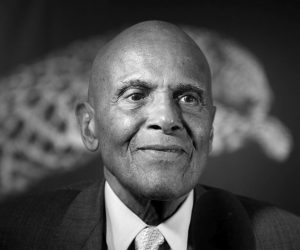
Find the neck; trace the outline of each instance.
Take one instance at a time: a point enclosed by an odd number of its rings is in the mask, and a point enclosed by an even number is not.
[[[187,194],[174,200],[165,201],[157,200],[149,200],[138,196],[133,194],[127,189],[122,186],[115,176],[113,176],[108,170],[104,171],[106,180],[109,184],[112,189],[123,203],[132,211],[143,220],[146,224],[155,226],[166,220],[168,218],[173,215],[184,201],[188,195]]]
[[[135,203],[131,203],[131,204],[136,204],[132,206],[129,208],[134,212],[147,224],[156,226],[170,217],[174,214],[186,198],[187,196],[186,194],[185,196],[175,200],[169,201],[146,200],[140,199],[135,199]]]

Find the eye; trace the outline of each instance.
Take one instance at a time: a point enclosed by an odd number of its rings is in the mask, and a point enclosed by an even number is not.
[[[196,94],[185,94],[178,97],[178,103],[181,104],[185,105],[194,106],[198,105],[200,103],[200,99],[198,95]]]
[[[133,93],[127,96],[127,100],[128,99],[130,100],[128,101],[137,102],[145,98],[146,96],[144,93],[140,92],[137,92]]]

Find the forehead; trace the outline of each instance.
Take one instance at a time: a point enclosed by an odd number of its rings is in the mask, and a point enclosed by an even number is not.
[[[133,80],[139,80],[153,84],[159,87],[169,86],[170,87],[186,83],[196,85],[205,91],[211,99],[210,72],[207,60],[200,49],[193,40],[180,30],[171,26],[155,28],[151,25],[150,27],[137,27],[128,30],[120,34],[110,42],[99,52],[93,65],[89,91],[91,99],[101,100],[103,104],[118,88],[122,87],[122,82],[129,82]]]
[[[107,66],[107,76],[108,78],[106,82],[112,88],[116,87],[124,81],[134,80],[137,79],[161,85],[166,85],[171,86],[180,83],[198,84],[205,88],[210,82],[210,72],[206,61],[201,52],[189,47],[184,44],[179,44],[175,41],[166,43],[162,38],[161,40],[151,41],[145,41],[141,44],[130,44],[120,50],[112,56],[110,62]]]

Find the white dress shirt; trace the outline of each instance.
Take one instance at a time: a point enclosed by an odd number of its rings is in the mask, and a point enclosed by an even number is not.
[[[106,220],[106,239],[108,250],[127,250],[132,241],[133,241],[139,232],[144,229],[147,225],[121,201],[111,188],[107,182],[105,184],[105,198]],[[188,242],[188,231],[190,223],[193,204],[193,189],[186,199],[176,212],[176,213],[162,223],[157,226],[172,250],[186,250]]]

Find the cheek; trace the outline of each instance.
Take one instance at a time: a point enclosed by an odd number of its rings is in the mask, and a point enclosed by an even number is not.
[[[211,124],[209,120],[206,115],[200,116],[191,116],[185,115],[184,118],[187,127],[187,131],[190,133],[190,137],[192,138],[195,149],[197,151],[205,150],[205,147],[209,146],[209,142],[211,130],[212,129]]]
[[[106,151],[111,151],[107,153],[112,153],[116,152],[122,155],[126,154],[128,148],[128,144],[131,139],[134,135],[138,129],[139,119],[138,117],[133,115],[129,115],[123,112],[113,111],[114,112],[109,112],[105,119],[97,121],[98,126],[97,130],[101,148],[101,152]]]

